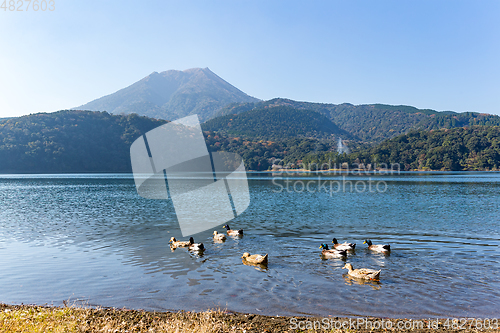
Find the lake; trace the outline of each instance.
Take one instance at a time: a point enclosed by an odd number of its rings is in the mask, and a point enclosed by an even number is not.
[[[240,239],[229,238],[225,243],[214,243],[211,237],[213,229],[193,236],[205,244],[206,250],[202,256],[182,249],[171,251],[168,241],[172,236],[182,238],[171,201],[143,199],[137,195],[132,175],[79,174],[75,175],[0,175],[0,302],[11,304],[39,304],[62,305],[64,301],[83,305],[155,310],[204,310],[217,307],[234,311],[273,315],[370,316],[397,317],[496,317],[500,311],[500,173],[488,172],[403,173],[398,174],[297,176],[292,174],[275,177],[269,173],[249,173],[251,204],[245,212],[229,223],[233,229],[244,229],[245,235]],[[357,243],[356,250],[345,259],[322,259],[319,247],[322,243],[331,244],[333,236],[339,240]],[[382,269],[380,282],[362,282],[349,278],[342,268],[347,261],[357,268]],[[241,258],[243,252],[269,254],[268,269],[243,265]],[[391,255],[371,253],[362,242],[370,238],[374,244],[391,244]],[[222,224],[216,230],[223,232]]]

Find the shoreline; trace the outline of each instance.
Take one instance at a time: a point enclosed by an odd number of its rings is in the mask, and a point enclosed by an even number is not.
[[[242,332],[248,333],[259,332],[371,332],[453,332],[457,331],[466,332],[499,332],[499,321],[492,319],[469,319],[453,318],[434,319],[430,318],[415,319],[370,317],[359,318],[339,317],[270,316],[246,313],[241,313],[218,309],[209,310],[202,312],[180,311],[152,311],[110,308],[91,308],[73,306],[65,307],[54,307],[46,305],[9,305],[0,303],[0,332],[48,331],[81,332]]]
[[[484,169],[476,170],[438,170],[422,169],[402,170],[380,169],[336,169],[318,170],[296,169],[257,170],[249,169],[245,172],[269,174],[276,173],[302,173],[306,174],[317,173],[337,173],[341,174],[352,173],[372,173],[376,174],[413,173],[421,172],[434,173],[457,173],[480,172],[500,172],[500,169],[496,170],[494,169],[488,170]],[[69,172],[47,173],[0,172],[0,176],[58,176],[81,175],[128,175],[133,176],[133,172],[111,172],[103,171],[101,172]]]
[[[460,170],[443,170],[421,169],[402,170],[386,169],[381,168],[377,169],[351,169],[347,168],[345,169],[334,169],[318,170],[296,169],[280,169],[264,171],[248,170],[246,171],[251,172],[256,172],[279,173],[340,173],[338,174],[347,173],[359,173],[388,174],[417,172],[440,173],[468,172],[499,172],[500,170]]]

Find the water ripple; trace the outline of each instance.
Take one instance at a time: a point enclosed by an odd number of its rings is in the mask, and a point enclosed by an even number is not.
[[[357,315],[406,317],[451,316],[492,317],[500,311],[500,284],[496,278],[500,272],[500,207],[499,203],[500,177],[498,173],[404,173],[400,175],[351,175],[331,176],[327,179],[367,180],[370,176],[388,183],[385,193],[323,193],[313,178],[291,176],[289,180],[308,181],[311,192],[281,191],[269,174],[250,174],[251,206],[230,224],[234,227],[246,229],[244,238],[230,238],[225,243],[213,243],[210,231],[195,235],[195,240],[204,242],[207,249],[203,255],[192,254],[185,249],[169,250],[168,239],[172,236],[180,237],[180,232],[171,202],[164,200],[147,200],[137,196],[132,175],[0,175],[0,293],[5,303],[47,303],[60,304],[67,299],[99,305],[160,310],[171,309],[200,310],[219,306],[238,311],[272,314]],[[318,246],[322,243],[331,244],[332,237],[357,243],[356,250],[345,259],[322,259]],[[382,269],[380,282],[365,282],[350,278],[342,268],[347,261],[357,267]],[[270,254],[268,268],[243,265],[241,258],[243,252]],[[391,244],[391,255],[372,253],[362,244],[365,239]]]

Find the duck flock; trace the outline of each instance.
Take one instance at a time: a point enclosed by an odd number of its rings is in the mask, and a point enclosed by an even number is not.
[[[325,243],[321,244],[320,249],[322,249],[321,255],[325,258],[346,258],[349,252],[355,251],[356,244],[347,242],[339,243],[336,238],[333,238],[332,242],[333,246],[330,250],[329,246]],[[353,268],[352,264],[346,263],[343,269],[348,269],[348,275],[355,278],[366,280],[379,280],[380,276],[381,270],[376,270],[364,268],[356,269]],[[203,243],[195,243],[192,236],[188,241],[178,241],[174,236],[169,241],[171,249],[175,249],[181,247],[186,247],[191,251],[201,252],[205,250]],[[242,256],[243,262],[247,264],[263,266],[267,266],[268,262],[268,254],[263,255],[259,254],[252,254],[245,252]],[[375,245],[369,240],[365,240],[362,244],[367,244],[369,250],[385,254],[389,254],[391,250],[389,244],[379,245]],[[243,236],[243,230],[232,230],[227,223],[224,227],[228,236],[237,237]],[[215,242],[224,242],[226,239],[226,235],[213,231],[213,238]]]

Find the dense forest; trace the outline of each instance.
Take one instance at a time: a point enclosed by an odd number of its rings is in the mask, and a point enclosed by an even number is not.
[[[276,106],[278,107],[256,109],[241,113],[222,116],[210,120],[201,125],[204,130],[216,132],[231,136],[270,140],[281,140],[289,138],[325,138],[334,139],[341,135],[344,139],[351,138],[350,134],[340,129],[331,121],[325,116],[315,111],[301,110],[286,106]]]
[[[112,115],[106,112],[74,111],[61,111],[52,113],[41,113],[0,121],[0,173],[54,173],[116,172],[131,172],[129,149],[132,142],[142,134],[166,122],[132,114],[125,116]]]
[[[379,104],[366,105],[338,104],[331,104],[300,102],[287,99],[278,98],[256,103],[232,103],[218,111],[217,116],[243,113],[255,109],[270,108],[282,106],[288,106],[297,109],[316,111],[326,116],[341,129],[349,133],[354,137],[364,142],[372,144],[406,133],[411,130],[428,130],[478,125],[493,126],[500,126],[500,116],[470,112],[460,113],[449,111],[440,112],[428,109],[419,109],[409,106],[395,106]]]
[[[351,168],[361,165],[365,167],[369,164],[376,166],[399,164],[400,170],[445,170],[449,171],[484,170],[500,170],[500,126],[473,126],[471,127],[423,131],[413,131],[385,141],[371,148],[364,149],[354,153],[340,155],[334,152],[325,152],[309,154],[303,158],[302,162],[309,168],[316,169],[322,165],[326,166],[330,163],[339,166],[343,163],[348,163]]]
[[[337,141],[322,137],[335,127],[326,127],[324,132],[318,131],[317,114],[283,108],[264,112],[258,109],[252,116],[271,123],[269,113],[279,114],[286,126],[280,127],[252,124],[248,118],[224,117],[222,122],[238,119],[239,124],[249,123],[249,132],[235,132],[243,135],[232,134],[225,131],[203,131],[209,151],[228,151],[240,154],[244,158],[247,170],[268,170],[279,165],[295,168],[305,165],[312,169],[323,164],[333,167],[346,163],[352,168],[361,165],[379,166],[399,163],[402,170],[500,170],[500,126],[472,126],[433,130],[413,130],[375,145],[350,140],[351,154],[337,154]],[[131,143],[142,134],[167,122],[136,115],[112,115],[106,112],[74,111],[61,111],[52,113],[42,113],[0,120],[0,173],[63,173],[108,172],[131,172],[129,151]],[[301,132],[300,125],[304,119],[304,128]],[[469,120],[475,118],[464,115]],[[299,134],[293,138],[294,131]],[[456,121],[462,121],[458,115]]]
[[[323,152],[325,153],[334,149],[333,140],[323,140],[304,138],[291,138],[277,141],[257,140],[248,140],[237,137],[228,137],[214,132],[206,131],[204,133],[209,151],[227,151],[237,153],[243,157],[247,170],[251,170],[264,171],[270,169],[274,164],[284,166],[297,167],[296,163],[304,157],[312,152]]]
[[[76,173],[99,172],[131,172],[130,157],[130,146],[135,139],[150,130],[165,123],[165,121],[139,116],[135,114],[123,115],[112,115],[106,112],[76,111],[72,110],[49,113],[41,113],[0,121],[0,173]],[[254,170],[267,170],[273,163],[290,164],[313,151],[330,151],[332,141],[302,138],[291,138],[275,142],[264,140],[246,140],[236,137],[229,137],[216,132],[204,131],[207,146],[210,151],[222,150],[236,152],[244,157],[247,169]]]

